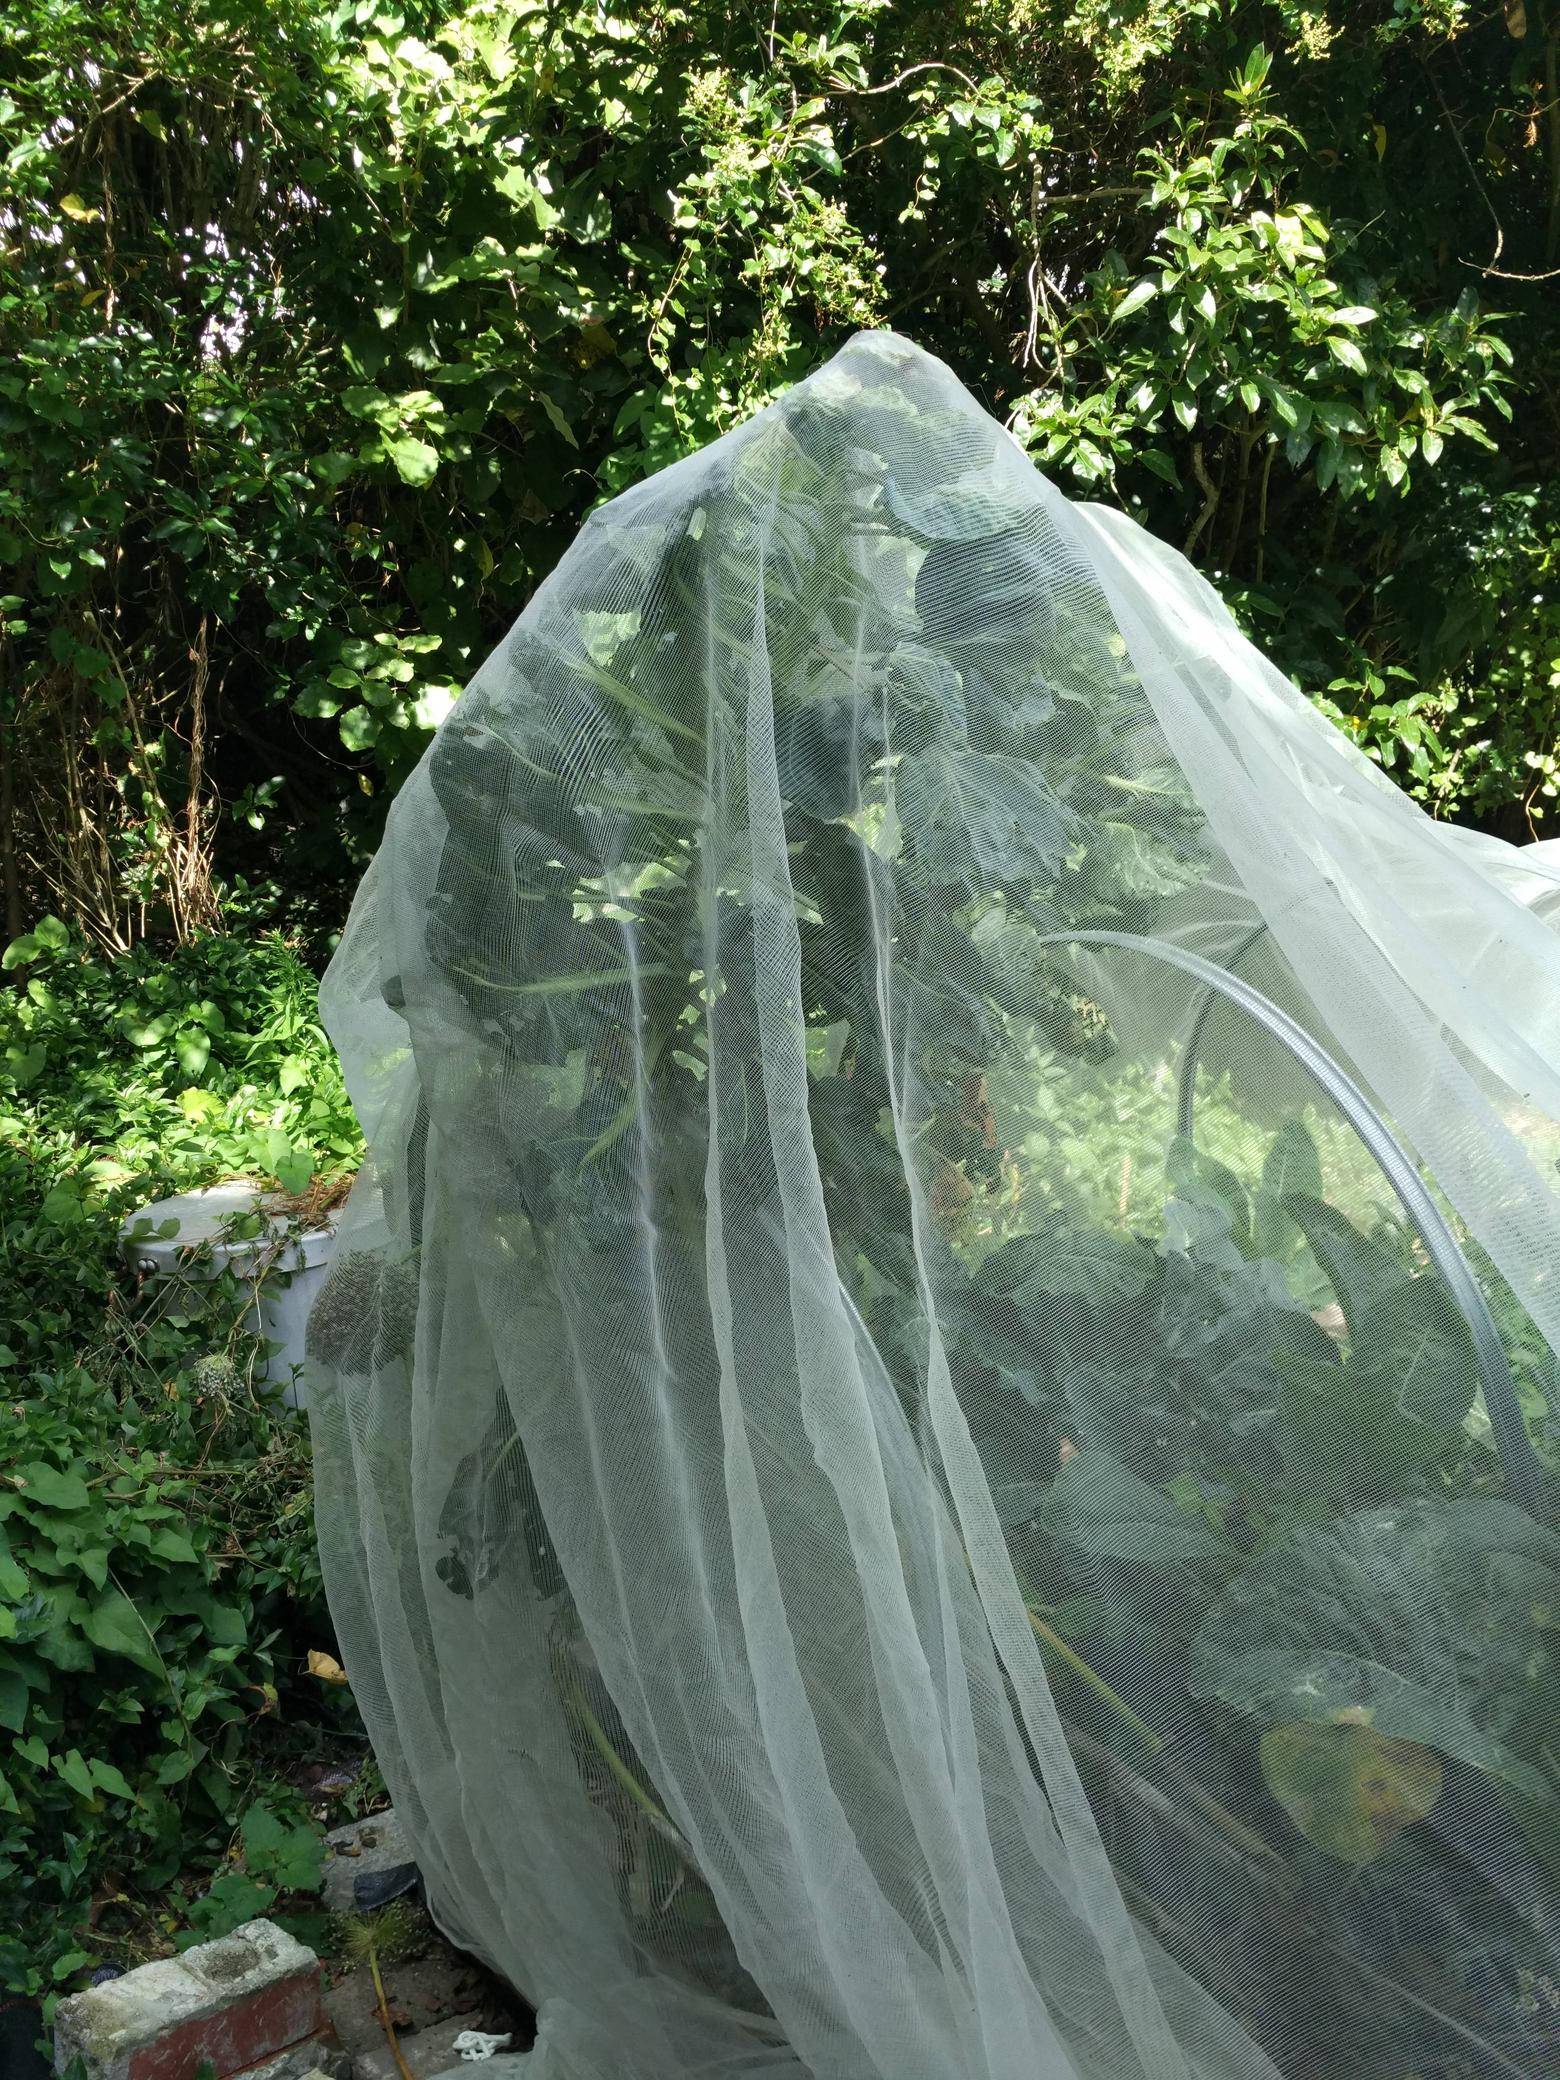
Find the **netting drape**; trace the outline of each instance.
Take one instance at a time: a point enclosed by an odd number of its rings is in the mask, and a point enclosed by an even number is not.
[[[1560,1556],[1551,1489],[1560,1326],[1560,938],[1493,852],[1447,840],[1255,653],[1186,562],[1119,516],[1066,502],[939,364],[893,335],[866,335],[747,426],[600,509],[458,704],[398,799],[331,972],[324,1004],[371,1147],[310,1332],[320,1547],[348,1671],[441,1922],[539,2005],[538,2080],[782,2080],[1437,2080],[1554,2071],[1560,2063]]]

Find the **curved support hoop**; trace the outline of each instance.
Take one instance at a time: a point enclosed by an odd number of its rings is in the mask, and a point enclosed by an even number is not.
[[[1542,1508],[1542,1470],[1527,1434],[1508,1360],[1482,1291],[1445,1220],[1406,1151],[1358,1085],[1308,1032],[1272,1001],[1237,976],[1192,952],[1138,935],[1100,930],[1043,935],[1040,944],[1116,947],[1174,965],[1204,984],[1210,994],[1200,1013],[1194,1043],[1215,993],[1248,1013],[1302,1065],[1351,1124],[1389,1182],[1466,1321],[1473,1338],[1485,1401],[1509,1494],[1528,1512],[1538,1517]],[[1183,1121],[1189,1118],[1190,1080],[1183,1080],[1180,1109]]]
[[[1210,986],[1205,988],[1183,1052],[1179,1076],[1177,1113],[1179,1134],[1189,1141],[1193,1139],[1196,1083],[1201,1044],[1209,1017],[1222,992]],[[1225,963],[1225,972],[1232,974],[1246,955],[1269,930],[1264,920],[1250,930],[1234,948]]]

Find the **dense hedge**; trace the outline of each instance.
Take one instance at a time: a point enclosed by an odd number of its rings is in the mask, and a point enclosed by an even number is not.
[[[1272,650],[1440,808],[1520,832],[1552,790],[1560,622],[1548,582],[1557,542],[1555,284],[1560,216],[1560,1],[1206,0],[847,0],[757,10],[653,3],[619,13],[530,0],[316,5],[273,0],[18,0],[1,28],[0,471],[4,876],[11,934],[51,909],[109,946],[209,922],[235,869],[325,890],[371,839],[386,791],[594,501],[729,424],[863,325],[894,323],[946,357],[1070,489],[1127,502],[1209,568]]]

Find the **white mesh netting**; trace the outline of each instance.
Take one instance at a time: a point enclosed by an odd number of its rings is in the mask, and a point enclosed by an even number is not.
[[[749,425],[601,509],[454,710],[396,803],[324,999],[371,1148],[310,1333],[320,1541],[347,1668],[441,1922],[540,2006],[537,2080],[872,2080],[1533,2080],[1560,2067],[1560,1559],[1550,1470],[1560,1433],[1560,946],[1540,871],[1436,829],[1254,652],[1186,562],[1116,515],[1068,504],[938,363],[892,335],[866,335]]]

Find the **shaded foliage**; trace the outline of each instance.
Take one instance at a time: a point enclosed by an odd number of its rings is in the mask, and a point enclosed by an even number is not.
[[[511,1],[306,8],[291,0],[24,0],[0,31],[0,116],[6,145],[0,285],[4,686],[0,707],[8,936],[51,908],[108,946],[209,926],[236,869],[329,896],[372,840],[385,795],[595,501],[728,426],[863,325],[894,323],[949,359],[1067,487],[1122,501],[1204,563],[1269,650],[1436,806],[1520,833],[1555,788],[1554,282],[1560,224],[1559,6],[1478,10],[1462,1],[1032,0],[946,9],[893,0],[749,11],[653,4],[620,14]]]
[[[328,1635],[313,1536],[306,1423],[253,1385],[262,1347],[242,1326],[250,1294],[230,1272],[213,1281],[204,1305],[178,1282],[137,1295],[120,1260],[120,1222],[158,1197],[241,1170],[301,1181],[356,1155],[358,1139],[333,1055],[315,1020],[313,978],[277,938],[211,937],[164,955],[144,946],[113,960],[88,957],[51,918],[7,952],[15,987],[0,994],[0,1676],[0,1988],[53,1996],[102,1962],[139,1962],[156,1898],[178,1878],[199,1893],[265,1774],[266,1732],[281,1708],[297,1742],[351,1713],[305,1676],[305,1652]],[[253,1854],[247,1879],[230,1874],[226,1885],[255,1911]],[[165,1928],[181,1925],[183,1901],[163,1905]],[[209,1906],[195,1925],[216,1932]]]

